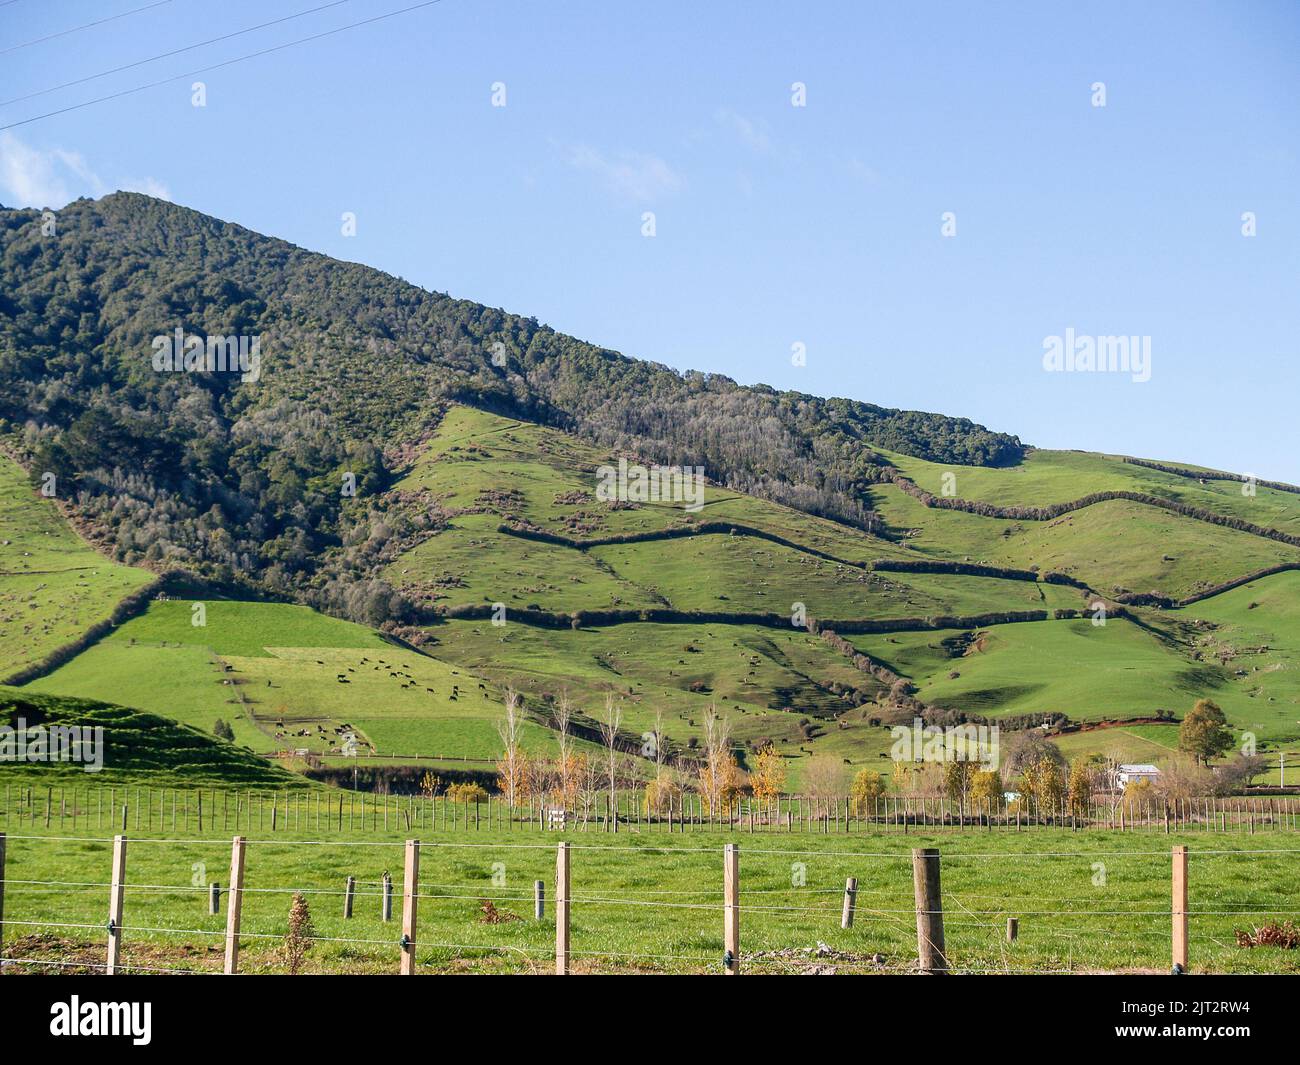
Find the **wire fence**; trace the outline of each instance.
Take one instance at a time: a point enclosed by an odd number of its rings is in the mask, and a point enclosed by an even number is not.
[[[844,798],[787,797],[767,799],[744,796],[713,804],[687,791],[648,805],[643,791],[617,790],[558,802],[538,796],[513,804],[494,794],[470,802],[443,795],[403,795],[317,789],[269,791],[225,788],[198,789],[5,785],[3,819],[5,829],[27,825],[65,831],[79,827],[137,833],[158,831],[311,832],[347,835],[393,831],[628,831],[687,834],[706,832],[837,835],[884,831],[1088,830],[1229,833],[1300,831],[1300,800],[1288,796],[1125,800],[1121,796],[1110,802],[1036,804],[1003,798],[982,804],[931,797],[886,795],[859,802]]]
[[[1205,846],[1097,846],[1013,851],[920,847],[881,838],[869,850],[827,843],[815,849],[740,843],[598,839],[568,832],[554,842],[330,839],[144,837],[7,833],[0,837],[0,963],[6,970],[103,973],[226,974],[286,971],[293,896],[310,903],[308,970],[322,972],[460,972],[971,973],[1159,971],[1300,971],[1300,951],[1260,931],[1294,929],[1300,847]]]

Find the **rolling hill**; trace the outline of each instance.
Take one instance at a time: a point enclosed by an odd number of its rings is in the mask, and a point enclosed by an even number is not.
[[[521,691],[529,715],[524,747],[545,750],[556,699],[573,699],[584,744],[607,695],[622,700],[629,751],[662,713],[671,744],[688,752],[711,705],[726,713],[742,750],[770,741],[789,758],[795,781],[816,754],[853,766],[882,764],[892,723],[913,717],[1064,726],[1071,755],[1110,750],[1163,759],[1177,746],[1174,722],[1202,696],[1221,703],[1235,728],[1271,751],[1299,740],[1300,489],[1162,460],[1036,449],[961,419],[788,394],[633,361],[499,311],[438,295],[143,196],[120,194],[60,211],[58,237],[41,241],[33,212],[0,210],[0,542],[0,674],[35,694],[116,703],[208,733],[220,716],[251,756],[302,750],[336,763],[340,730],[357,729],[364,758],[492,770],[505,689]],[[255,382],[219,372],[156,373],[149,364],[150,338],[175,326],[199,335],[259,334],[266,359]],[[678,501],[606,501],[595,492],[599,468],[619,461],[700,464],[708,477],[698,509]],[[44,474],[55,475],[55,499],[37,494]]]

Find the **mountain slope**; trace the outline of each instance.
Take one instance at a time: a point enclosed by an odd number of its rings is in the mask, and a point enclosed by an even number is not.
[[[96,201],[79,200],[58,212],[55,235],[45,236],[38,212],[0,210],[0,415],[34,470],[55,472],[84,515],[108,529],[121,560],[158,563],[176,555],[218,579],[246,578],[277,594],[298,593],[368,621],[395,604],[371,602],[383,589],[346,593],[338,585],[362,579],[369,560],[351,548],[365,530],[364,507],[339,498],[343,474],[354,474],[361,499],[384,486],[392,451],[417,440],[448,399],[572,429],[592,441],[664,462],[703,465],[715,481],[853,523],[870,524],[865,490],[881,470],[867,440],[942,461],[1004,464],[1020,458],[1020,442],[959,419],[735,385],[729,379],[642,363],[555,332],[529,319],[421,290],[365,266],[334,261],[192,211],[136,194],[118,193]],[[233,373],[159,372],[152,363],[154,340],[181,335],[260,338],[260,377],[246,382]]]

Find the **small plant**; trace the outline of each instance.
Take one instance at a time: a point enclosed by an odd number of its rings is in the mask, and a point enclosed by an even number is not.
[[[1297,949],[1300,945],[1300,931],[1290,919],[1282,922],[1273,921],[1258,927],[1251,933],[1240,930],[1234,931],[1238,947],[1274,946],[1283,949]]]
[[[499,924],[522,920],[517,914],[509,911],[499,910],[491,900],[482,900],[481,905],[482,914],[479,919],[479,923],[490,924]]]
[[[290,975],[299,975],[306,954],[311,948],[315,935],[315,931],[311,918],[308,903],[301,893],[295,892],[291,902],[288,931],[282,945],[282,953]]]

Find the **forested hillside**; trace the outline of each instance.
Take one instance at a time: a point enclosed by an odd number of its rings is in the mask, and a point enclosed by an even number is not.
[[[534,320],[420,289],[366,266],[344,263],[147,196],[119,192],[97,201],[78,200],[57,213],[52,234],[37,211],[0,209],[0,432],[29,471],[54,473],[59,492],[118,561],[160,567],[175,561],[206,576],[313,603],[370,623],[405,617],[409,606],[375,575],[390,539],[421,532],[388,515],[384,492],[406,455],[454,401],[567,429],[597,444],[659,462],[701,465],[711,481],[854,525],[875,527],[868,487],[886,475],[875,446],[932,461],[997,466],[1020,459],[1021,442],[961,419],[739,385],[730,379],[642,362],[556,332]],[[243,382],[237,373],[160,373],[151,362],[153,340],[179,329],[193,335],[261,337],[259,379]],[[345,473],[355,476],[356,496],[341,494]]]

